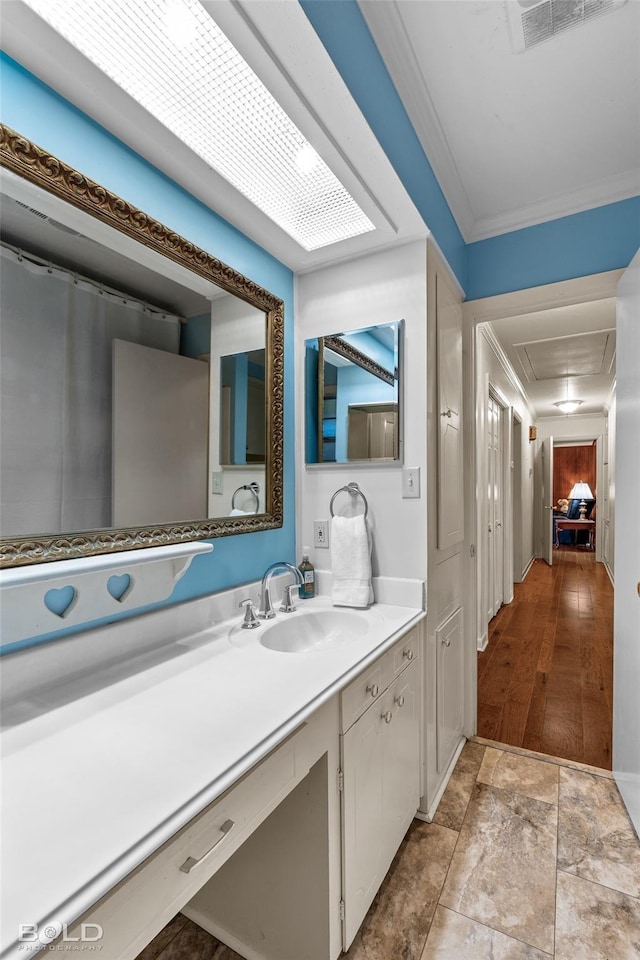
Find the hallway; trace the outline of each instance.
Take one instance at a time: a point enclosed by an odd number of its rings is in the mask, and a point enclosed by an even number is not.
[[[523,583],[514,585],[514,601],[502,607],[489,625],[489,642],[486,650],[478,655],[478,736],[530,750],[611,770],[612,696],[613,589],[603,565],[595,562],[594,552],[573,547],[561,547],[554,552],[552,568],[538,558]]]

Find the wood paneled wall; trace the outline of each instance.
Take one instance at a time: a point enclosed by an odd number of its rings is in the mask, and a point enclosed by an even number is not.
[[[581,481],[587,482],[595,497],[597,496],[596,487],[596,446],[595,441],[587,445],[573,446],[554,446],[554,454],[553,463],[554,469],[553,490],[554,504],[561,498],[568,498],[574,483]]]

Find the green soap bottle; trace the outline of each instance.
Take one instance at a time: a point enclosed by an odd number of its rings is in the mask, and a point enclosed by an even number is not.
[[[303,556],[302,561],[298,568],[302,574],[303,584],[300,589],[300,597],[303,599],[309,599],[315,597],[315,573],[313,564],[310,562],[309,557],[310,548],[306,545],[303,549]]]

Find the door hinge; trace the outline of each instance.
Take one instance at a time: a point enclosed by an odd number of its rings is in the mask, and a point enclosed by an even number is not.
[[[341,793],[344,789],[344,774],[342,770],[338,770],[337,775],[337,788]]]
[[[344,900],[341,900],[339,906],[339,916],[341,921],[345,921],[345,905]]]
[[[475,558],[475,553],[476,553],[474,544],[471,544],[470,547],[470,556],[471,558]]]

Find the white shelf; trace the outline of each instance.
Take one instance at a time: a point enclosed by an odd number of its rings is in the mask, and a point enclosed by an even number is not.
[[[5,645],[125,611],[145,606],[168,598],[196,555],[212,552],[213,544],[206,542],[188,542],[179,544],[39,564],[0,571],[0,609],[1,643]]]

